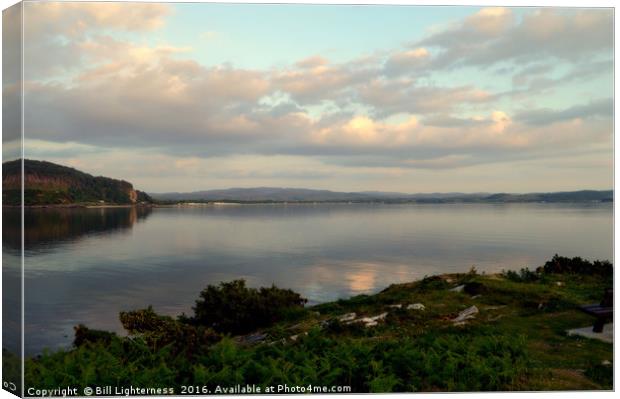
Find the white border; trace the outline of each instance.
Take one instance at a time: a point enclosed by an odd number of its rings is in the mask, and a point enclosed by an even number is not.
[[[463,6],[491,6],[524,7],[605,7],[614,8],[614,15],[616,2],[612,0],[575,0],[571,1],[559,0],[521,1],[509,0],[498,1],[480,0],[469,1],[457,0],[438,1],[428,0],[419,1],[411,0],[377,0],[373,1],[367,0],[312,0],[302,1],[298,0],[278,1],[243,0],[232,1],[228,0],[214,1],[196,1],[168,0],[169,3],[246,3],[250,4],[263,3],[319,4],[349,4],[362,5],[366,4],[395,5]],[[570,398],[615,397],[613,392],[571,392],[501,393],[415,394],[416,397],[428,398],[447,395],[457,395],[464,398],[476,398],[480,396],[487,398],[500,398],[506,396],[517,399],[526,398],[532,398],[542,396],[552,398],[564,398],[570,394]],[[618,183],[618,164],[616,156],[615,125],[614,120],[614,188]],[[5,9],[17,3],[17,0],[0,0],[0,5]],[[381,394],[374,396],[391,398],[398,397],[407,397],[411,394]],[[614,198],[614,228],[619,209],[618,201]],[[7,399],[16,397],[1,389],[0,399]],[[614,55],[618,40],[618,32],[614,27]],[[614,233],[614,261],[616,251],[619,247],[618,239]],[[614,383],[618,384],[618,367],[614,366]],[[344,395],[320,395],[326,398],[342,398]],[[614,360],[618,359],[618,345],[614,345]],[[618,87],[614,79],[614,100],[618,94]],[[618,115],[618,104],[614,101],[614,115]],[[614,61],[614,78],[618,72],[617,66]],[[366,395],[352,394],[345,397],[361,397]],[[131,2],[154,2],[147,0],[131,0]],[[619,297],[616,289],[616,304]],[[281,397],[273,395],[266,395],[273,398]],[[171,396],[171,398],[181,398],[181,396]],[[23,129],[23,111],[22,113],[22,131]],[[130,2],[125,0],[116,0],[122,2]],[[22,279],[22,296],[23,294],[23,277]],[[617,342],[618,337],[616,332],[615,341]],[[23,299],[22,301],[22,317],[23,315]],[[1,273],[0,275],[0,290],[1,288]],[[2,25],[0,17],[0,31]]]

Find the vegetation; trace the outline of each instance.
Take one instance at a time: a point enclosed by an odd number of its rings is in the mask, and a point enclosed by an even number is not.
[[[146,193],[133,190],[131,183],[124,181],[99,176],[95,177],[72,168],[44,161],[26,160],[24,162],[24,205],[95,204],[105,203],[110,204],[128,204],[153,201]],[[8,205],[19,205],[21,201],[21,159],[3,163],[3,204]]]
[[[194,324],[212,327],[219,332],[236,334],[247,333],[272,324],[283,319],[285,315],[302,309],[307,300],[291,290],[274,287],[255,289],[246,287],[244,280],[236,280],[228,283],[221,283],[219,287],[210,285],[200,293],[200,299],[196,301],[196,305],[194,308],[195,316],[187,321]]]
[[[577,309],[580,305],[599,301],[604,289],[612,285],[612,276],[605,273],[580,273],[586,266],[567,268],[540,267],[536,272],[505,273],[501,275],[480,275],[473,268],[469,273],[434,276],[412,283],[393,285],[374,295],[364,295],[305,308],[303,298],[291,291],[274,287],[258,290],[246,287],[242,280],[207,287],[197,300],[193,315],[174,318],[157,315],[152,308],[121,313],[120,319],[129,336],[123,337],[78,326],[74,348],[29,359],[26,365],[26,384],[39,388],[65,386],[140,385],[158,387],[173,387],[178,394],[182,385],[205,386],[213,392],[216,386],[255,384],[262,387],[284,384],[300,386],[350,386],[352,392],[611,389],[613,385],[613,353],[611,344],[567,335],[567,329],[592,325],[593,319]],[[453,321],[463,310],[472,306],[480,311],[461,325]],[[575,265],[580,262],[556,256],[551,262]],[[365,324],[363,317],[373,317],[382,315],[375,324]],[[593,267],[607,268],[607,262],[592,262]],[[424,310],[407,305],[424,304]]]

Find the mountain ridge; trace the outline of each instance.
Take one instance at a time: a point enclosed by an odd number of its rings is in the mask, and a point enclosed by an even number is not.
[[[175,192],[163,193],[148,193],[151,197],[159,201],[201,201],[205,202],[222,201],[263,202],[327,202],[331,201],[376,202],[415,202],[420,203],[471,202],[613,202],[613,190],[584,190],[553,192],[538,192],[521,194],[509,193],[462,193],[458,192],[440,193],[417,193],[411,194],[405,193],[373,191],[351,192],[340,192],[328,190],[316,190],[304,188],[255,187],[247,188],[240,188],[195,191],[186,193]]]

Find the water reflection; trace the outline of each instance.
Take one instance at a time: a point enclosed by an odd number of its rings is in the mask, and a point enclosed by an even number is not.
[[[145,220],[151,213],[153,209],[146,207],[127,207],[123,208],[86,208],[78,209],[56,208],[26,208],[24,214],[25,236],[24,234],[25,251],[39,250],[43,248],[52,249],[59,245],[78,240],[84,237],[117,233],[131,229],[135,223]],[[20,212],[18,208],[3,207],[3,218],[5,222],[2,235],[3,245],[13,250],[19,250],[21,245],[20,228]]]
[[[119,312],[153,305],[157,311],[171,316],[190,311],[200,291],[208,285],[243,277],[253,287],[275,284],[299,292],[313,303],[378,291],[394,283],[410,281],[438,273],[467,271],[474,264],[478,270],[490,272],[541,264],[555,253],[612,260],[612,205],[436,205],[414,206],[352,204],[348,205],[264,205],[193,208],[30,210],[25,279],[26,291],[26,353],[36,353],[46,348],[70,345],[74,325],[81,323],[96,328],[123,332],[117,317]]]

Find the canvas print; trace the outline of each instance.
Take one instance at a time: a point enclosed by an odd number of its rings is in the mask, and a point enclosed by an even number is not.
[[[461,6],[25,1],[3,10],[2,317],[3,390],[21,397],[257,394],[613,390],[613,237],[614,9],[602,7],[501,7]]]

